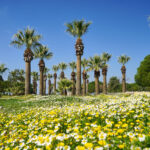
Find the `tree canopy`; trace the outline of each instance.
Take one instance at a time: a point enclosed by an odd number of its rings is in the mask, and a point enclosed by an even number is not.
[[[137,72],[135,76],[135,82],[139,85],[143,87],[147,87],[150,86],[150,55],[147,55],[144,59],[140,64],[140,65],[137,70]]]

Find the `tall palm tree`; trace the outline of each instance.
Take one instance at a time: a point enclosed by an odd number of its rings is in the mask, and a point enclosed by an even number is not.
[[[99,93],[99,84],[100,70],[102,65],[102,61],[100,57],[101,56],[97,56],[97,55],[93,57],[90,57],[88,65],[89,67],[88,71],[89,70],[90,71],[94,70],[95,84],[95,92],[97,96]]]
[[[122,92],[126,92],[126,69],[125,65],[130,59],[131,58],[126,55],[123,55],[119,57],[118,60],[119,63],[122,64],[121,70],[122,74]]]
[[[44,69],[44,73],[43,71],[44,74],[43,81],[44,79],[43,84],[43,94],[46,95],[46,86],[47,74],[48,73],[50,69],[49,70],[46,66]]]
[[[67,23],[66,25],[67,27],[66,31],[69,32],[72,36],[77,38],[77,40],[75,45],[77,60],[77,76],[76,89],[76,93],[77,95],[81,95],[81,56],[83,55],[84,45],[83,45],[81,37],[88,31],[88,28],[91,23],[92,22],[87,22],[87,23],[83,20],[79,20],[81,21],[74,21],[71,23]]]
[[[72,83],[73,81],[72,90],[72,95],[75,95],[75,92],[76,88],[75,90],[76,77],[75,68],[76,70],[76,63],[74,62],[70,62],[72,63],[69,63],[70,68],[72,69],[71,77]]]
[[[1,64],[0,67],[0,80],[3,80],[3,77],[2,76],[5,71],[9,69],[5,67],[5,64]]]
[[[52,94],[51,93],[51,88],[52,90],[51,83],[51,78],[54,76],[52,74],[48,73],[47,78],[48,76],[48,95]]]
[[[108,66],[107,63],[110,59],[112,55],[111,55],[108,53],[104,52],[103,54],[102,52],[101,58],[103,62],[102,67],[103,83],[103,93],[106,94],[107,94],[107,80],[106,79]]]
[[[60,79],[64,79],[65,77],[64,71],[67,67],[67,64],[63,62],[58,65],[60,70],[61,70]]]
[[[54,93],[56,93],[56,84],[57,76],[57,72],[59,69],[59,67],[55,65],[53,65],[52,69],[54,72],[54,76],[53,74],[54,78],[54,86],[53,84],[54,88],[53,86],[54,90]]]
[[[26,63],[26,69],[25,74],[26,72],[25,79],[25,95],[30,94],[30,89],[31,67],[31,62],[33,59],[33,53],[31,49],[33,48],[34,49],[35,47],[41,45],[38,43],[41,37],[41,35],[36,34],[34,29],[30,29],[28,26],[24,31],[19,30],[14,36],[14,40],[12,40],[11,45],[13,45],[17,47],[18,48],[20,48],[24,46],[26,47],[26,50],[24,52],[24,60]]]
[[[88,94],[88,91],[89,79],[90,76],[87,74],[86,87],[86,94]]]
[[[33,78],[33,93],[36,94],[37,94],[37,82],[39,75],[38,77],[38,72],[34,72],[36,71],[32,72],[31,71],[31,75]]]
[[[40,93],[39,91],[40,95],[43,95],[43,74],[45,66],[44,58],[45,59],[50,59],[53,55],[53,53],[48,51],[50,50],[46,47],[48,46],[44,46],[42,45],[40,46],[34,50],[34,55],[35,59],[40,58],[39,66],[40,74]]]
[[[88,65],[88,59],[87,61],[84,57],[81,62],[81,66],[83,67],[82,78],[83,76],[83,95],[86,95],[86,83],[87,75],[86,68]]]

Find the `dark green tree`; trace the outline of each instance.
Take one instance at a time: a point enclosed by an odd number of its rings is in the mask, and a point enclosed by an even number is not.
[[[149,87],[150,85],[150,55],[147,55],[141,63],[137,70],[137,72],[135,76],[135,82],[139,85],[143,87]]]
[[[114,76],[110,78],[108,85],[108,91],[111,92],[121,92],[121,85],[119,79],[116,77]]]

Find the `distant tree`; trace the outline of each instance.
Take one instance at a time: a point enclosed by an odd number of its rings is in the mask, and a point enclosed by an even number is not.
[[[54,72],[54,76],[53,74],[54,80],[53,88],[54,92],[55,94],[56,92],[56,84],[57,76],[57,72],[59,69],[59,67],[55,65],[53,65],[52,69]]]
[[[51,52],[49,52],[49,50],[47,46],[42,45],[40,46],[34,50],[34,57],[35,59],[39,58],[40,60],[39,64],[40,76],[40,92],[39,90],[40,95],[43,95],[43,77],[45,76],[43,76],[45,65],[44,59],[50,59],[53,55],[53,53]]]
[[[8,81],[10,85],[8,91],[14,95],[23,95],[25,92],[25,74],[24,70],[15,69],[15,70],[10,72],[8,76]]]
[[[127,91],[143,91],[143,88],[137,84],[135,83],[126,83]]]
[[[31,75],[33,79],[32,78],[33,84],[33,94],[37,94],[37,82],[39,79],[38,72],[33,71],[32,73],[31,71]]]
[[[60,79],[64,79],[65,78],[65,74],[64,71],[67,67],[67,64],[63,62],[58,65],[60,70],[61,70]]]
[[[121,92],[121,85],[119,79],[116,77],[114,76],[110,78],[108,85],[108,91],[111,92]]]
[[[144,59],[140,64],[140,65],[137,70],[137,72],[135,76],[135,81],[138,85],[144,87],[142,88],[146,87],[150,87],[150,55],[147,55]]]
[[[125,65],[130,59],[130,57],[126,55],[122,55],[118,58],[118,62],[122,65],[121,69],[122,75],[122,92],[126,92],[126,69]]]
[[[106,79],[108,67],[107,63],[110,59],[112,55],[111,55],[108,53],[104,52],[103,54],[102,52],[101,58],[103,62],[102,64],[102,68],[103,82],[103,93],[106,94],[107,94],[107,80]]]
[[[87,76],[87,72],[86,68],[88,65],[88,60],[84,58],[83,58],[81,62],[81,65],[83,69],[82,75],[83,81],[83,91],[82,93],[85,97],[86,93],[86,84]]]
[[[76,63],[74,61],[70,63],[69,62],[69,67],[70,67],[72,71],[71,74],[71,79],[73,83],[72,90],[72,95],[75,95],[76,91],[75,85],[76,81],[76,72],[75,71],[76,67]]]
[[[54,76],[52,74],[48,73],[47,78],[48,76],[48,95],[50,95],[52,90],[51,84],[52,86],[51,82],[51,78]]]
[[[58,89],[61,93],[62,94],[67,95],[67,90],[71,89],[73,84],[74,83],[70,80],[66,79],[61,79],[58,83]]]
[[[95,91],[95,81],[91,81],[93,82],[89,82],[88,85],[88,93],[94,93]],[[99,81],[99,92],[102,92],[102,82]]]

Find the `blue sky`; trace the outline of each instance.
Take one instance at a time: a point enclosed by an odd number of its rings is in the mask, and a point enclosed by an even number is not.
[[[23,29],[28,26],[35,28],[36,31],[43,36],[41,42],[47,45],[54,54],[53,59],[46,61],[46,66],[51,69],[53,65],[62,62],[67,62],[76,61],[75,48],[74,50],[75,39],[65,32],[66,28],[64,24],[72,21],[75,19],[84,19],[87,21],[92,21],[92,23],[87,34],[83,36],[83,41],[85,48],[83,57],[88,58],[91,56],[105,52],[112,54],[112,57],[109,63],[108,80],[112,76],[116,76],[121,79],[121,70],[120,72],[121,65],[117,61],[117,57],[124,53],[132,58],[127,65],[127,82],[134,82],[134,75],[136,74],[137,68],[146,55],[150,54],[150,27],[147,19],[150,14],[150,0],[0,0],[0,63],[6,64],[10,71],[16,68],[23,69],[25,68],[25,64],[23,57],[24,48],[18,50],[10,45],[12,37],[19,29]],[[38,60],[32,60],[32,71],[38,71]],[[67,77],[70,78],[71,69],[67,69],[65,72]],[[90,80],[93,80],[93,72],[91,72]],[[8,73],[4,75],[6,79]],[[100,79],[102,82],[102,75]]]

